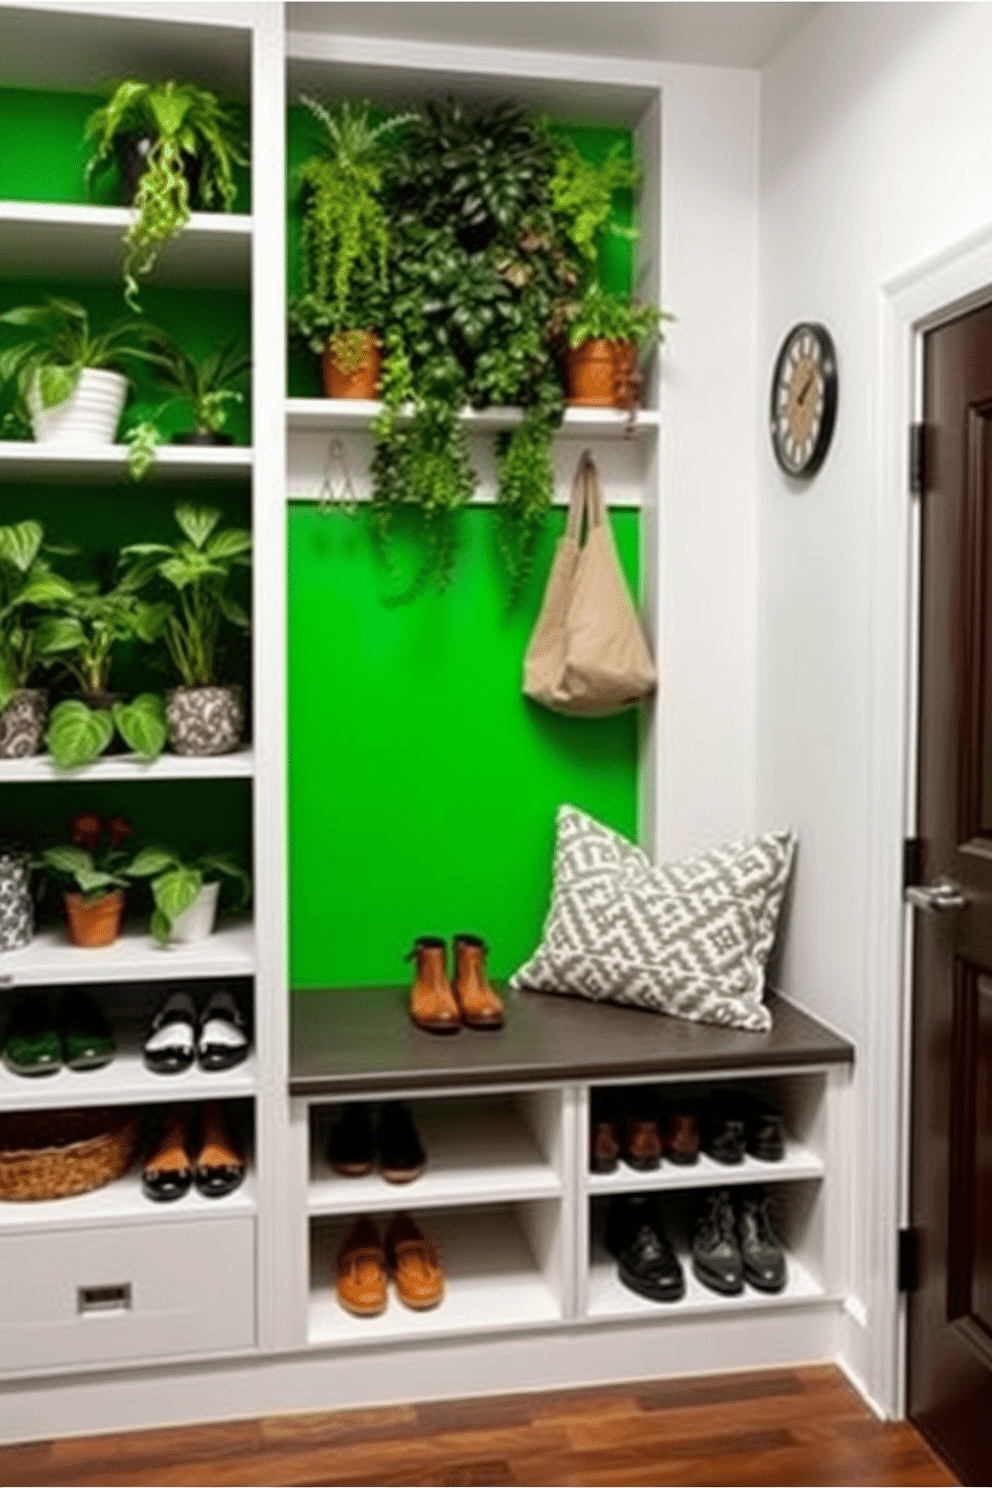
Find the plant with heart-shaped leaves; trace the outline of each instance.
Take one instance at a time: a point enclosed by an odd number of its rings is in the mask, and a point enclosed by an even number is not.
[[[170,940],[176,919],[193,905],[202,888],[208,883],[221,882],[229,885],[235,890],[231,909],[243,909],[249,902],[252,887],[250,876],[231,854],[211,851],[188,860],[166,847],[151,846],[140,850],[126,870],[128,877],[148,879],[155,907],[150,920],[151,933],[160,944],[165,945]]]

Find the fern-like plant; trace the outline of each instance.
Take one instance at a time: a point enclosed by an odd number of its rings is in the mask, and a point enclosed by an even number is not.
[[[635,190],[640,181],[640,172],[636,161],[625,155],[619,142],[613,146],[601,162],[591,162],[582,156],[573,141],[567,141],[557,160],[555,172],[550,184],[552,204],[569,239],[584,260],[595,262],[603,232],[633,239],[637,236],[636,229],[623,227],[609,220],[614,193],[620,190]]]

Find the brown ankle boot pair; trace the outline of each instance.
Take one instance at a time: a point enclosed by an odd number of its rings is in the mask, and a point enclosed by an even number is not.
[[[446,942],[440,937],[419,936],[406,960],[416,959],[416,977],[411,991],[409,1007],[411,1020],[420,1028],[433,1033],[456,1032],[462,1024],[477,1029],[499,1029],[503,1023],[503,1005],[486,980],[484,958],[488,948],[479,936],[459,935],[454,938],[455,974],[449,983],[446,968]]]

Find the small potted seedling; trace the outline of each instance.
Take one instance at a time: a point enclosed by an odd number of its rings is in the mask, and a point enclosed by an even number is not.
[[[563,358],[566,401],[576,406],[595,407],[629,407],[637,398],[640,380],[638,366],[641,354],[662,340],[661,322],[672,317],[652,305],[635,303],[607,291],[596,281],[591,284],[579,300],[567,308],[567,345]]]
[[[242,909],[248,904],[251,891],[251,878],[229,853],[207,852],[188,862],[172,850],[160,847],[147,847],[138,853],[126,871],[130,878],[145,878],[149,880],[155,907],[150,922],[151,933],[159,944],[166,945],[170,942],[193,943],[206,939],[213,931],[222,883],[227,882],[237,890],[233,909]]]
[[[122,846],[133,833],[124,817],[114,816],[105,821],[96,812],[82,812],[74,819],[70,828],[70,843],[45,849],[39,856],[39,865],[48,871],[63,888],[63,901],[68,937],[74,945],[86,948],[99,948],[112,944],[118,936],[125,902],[126,872],[129,856]]]

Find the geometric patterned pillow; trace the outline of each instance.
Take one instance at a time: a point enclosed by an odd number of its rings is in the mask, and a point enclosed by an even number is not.
[[[686,861],[656,867],[641,849],[571,805],[558,808],[552,900],[539,948],[510,980],[511,988],[563,993],[647,1008],[689,1019],[760,1031],[770,1028],[772,1019],[762,1000],[765,968],[796,844],[792,832],[782,831],[723,845]]]

